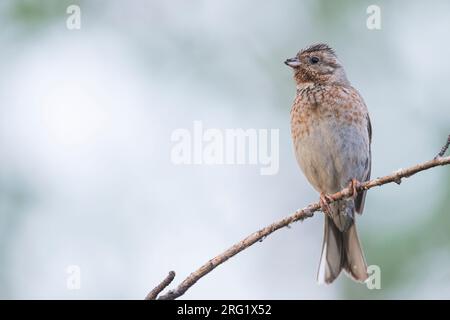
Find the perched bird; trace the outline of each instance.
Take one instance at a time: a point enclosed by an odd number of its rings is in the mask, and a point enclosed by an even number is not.
[[[369,181],[371,168],[371,138],[372,130],[367,108],[360,94],[348,81],[343,67],[332,48],[325,44],[316,44],[302,50],[293,58],[285,60],[285,64],[293,68],[297,91],[291,111],[291,131],[297,162],[310,183],[320,194],[320,203],[325,215],[324,236],[318,276],[319,283],[333,283],[343,268],[349,276],[357,281],[364,281],[368,278],[367,266],[357,233],[354,212],[362,214],[365,200],[365,191],[357,192],[358,181]],[[349,186],[353,188],[353,197],[331,203],[329,195]]]

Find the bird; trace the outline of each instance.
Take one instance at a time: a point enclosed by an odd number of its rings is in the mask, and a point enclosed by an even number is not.
[[[367,265],[361,244],[358,237],[355,220],[355,212],[362,214],[364,207],[366,191],[358,191],[359,183],[370,180],[371,166],[371,151],[372,129],[367,107],[360,93],[350,84],[345,71],[334,50],[327,44],[319,43],[300,50],[295,57],[286,60],[285,64],[292,68],[296,87],[296,94],[290,113],[291,133],[296,160],[307,179],[314,189],[320,193],[319,202],[322,210],[325,214],[323,243],[317,279],[319,283],[331,284],[343,270],[352,279],[359,283],[368,280]],[[330,195],[346,187],[350,187],[353,193],[351,197],[333,202]]]

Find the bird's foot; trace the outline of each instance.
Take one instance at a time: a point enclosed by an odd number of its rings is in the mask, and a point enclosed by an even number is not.
[[[353,178],[353,180],[352,178],[349,184],[349,187],[352,191],[352,195],[351,195],[354,200],[355,200],[358,194],[358,190],[357,192],[358,187],[362,184],[359,181]]]
[[[331,202],[335,200],[329,195],[323,192],[321,193],[320,194],[320,198],[319,202],[321,207],[322,212],[323,212],[332,218],[333,218],[333,213],[329,204]]]

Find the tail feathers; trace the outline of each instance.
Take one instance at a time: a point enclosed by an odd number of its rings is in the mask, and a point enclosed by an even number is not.
[[[345,258],[346,258],[344,267],[347,274],[351,276],[355,281],[364,282],[368,278],[367,267],[364,255],[358,236],[355,223],[343,235],[343,245],[345,252]]]
[[[341,232],[335,224],[332,219],[327,216],[325,217],[324,238],[322,252],[318,274],[318,282],[321,283],[331,284],[339,275],[343,268],[348,275],[356,281],[362,282],[366,280],[368,276],[367,271],[367,266],[361,246],[358,237],[354,222],[345,232]]]
[[[321,257],[318,274],[318,282],[328,284],[334,281],[338,276],[343,268],[344,262],[342,246],[342,234],[331,219],[327,215],[325,218],[324,237]]]

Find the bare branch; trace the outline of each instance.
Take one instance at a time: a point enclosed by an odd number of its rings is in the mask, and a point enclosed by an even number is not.
[[[253,233],[212,259],[207,262],[198,269],[190,274],[179,286],[158,297],[159,300],[172,300],[181,296],[200,279],[210,272],[218,266],[255,243],[262,240],[275,231],[284,227],[288,227],[291,223],[309,218],[313,216],[315,212],[321,209],[319,202],[311,204],[304,208],[298,210],[293,214],[271,224]],[[394,172],[392,174],[377,178],[360,184],[356,187],[357,191],[367,190],[372,188],[394,182],[399,184],[403,178],[407,178],[417,173],[431,168],[450,164],[450,156],[442,157],[450,144],[450,135],[447,143],[436,158],[413,166],[406,169],[401,169]],[[348,187],[330,196],[333,201],[340,200],[352,196],[353,190]],[[154,289],[147,297],[153,297],[152,293],[155,292],[163,286],[156,294],[155,299],[158,293],[162,291],[168,284],[165,279],[161,285]]]
[[[441,150],[435,158],[442,157],[443,157],[448,148],[449,148],[450,144],[450,134],[447,139],[447,141],[445,145],[443,146]]]
[[[167,287],[173,280],[175,276],[175,272],[174,271],[170,271],[169,273],[163,281],[151,291],[148,294],[145,299],[146,300],[155,300],[159,293]]]

